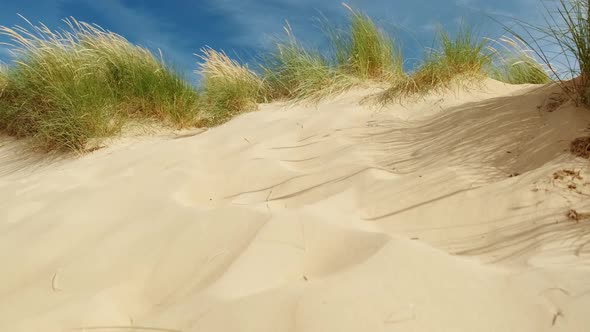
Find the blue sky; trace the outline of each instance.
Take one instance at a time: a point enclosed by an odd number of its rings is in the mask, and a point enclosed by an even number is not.
[[[63,27],[61,19],[72,16],[79,20],[94,23],[122,35],[131,41],[153,49],[161,49],[166,60],[193,81],[197,60],[196,54],[204,45],[225,50],[229,55],[248,60],[255,54],[271,46],[273,37],[281,34],[285,20],[289,21],[297,38],[311,46],[321,48],[325,41],[313,20],[321,13],[335,24],[340,24],[345,20],[347,12],[338,0],[128,0],[1,0],[0,5],[0,25],[11,26],[24,23],[16,14],[21,14],[34,23],[43,22],[51,28]],[[400,41],[410,66],[412,61],[420,57],[421,50],[432,43],[435,24],[441,24],[452,31],[461,18],[475,25],[483,36],[497,37],[502,34],[501,27],[487,17],[492,16],[501,21],[508,22],[510,16],[533,22],[539,21],[541,11],[540,0],[348,0],[348,4],[365,12]],[[0,46],[0,61],[9,62],[9,56],[5,47]]]

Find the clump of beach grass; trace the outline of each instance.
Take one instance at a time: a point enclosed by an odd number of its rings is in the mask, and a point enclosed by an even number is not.
[[[287,38],[279,39],[275,44],[275,50],[268,56],[264,58],[263,70],[265,79],[269,85],[271,98],[319,99],[325,96],[342,92],[354,86],[368,81],[391,82],[405,76],[403,68],[403,58],[400,50],[392,39],[374,23],[370,17],[344,4],[349,12],[349,23],[343,28],[338,28],[324,21],[324,31],[333,52],[329,54],[305,47],[295,38],[292,30],[288,23],[284,28]]]
[[[488,39],[478,39],[471,28],[462,23],[454,38],[441,28],[437,31],[438,47],[430,49],[425,59],[416,70],[405,78],[394,82],[391,87],[380,96],[381,102],[388,102],[396,98],[413,95],[420,95],[437,90],[446,89],[455,83],[468,84],[484,77],[492,61],[492,54],[487,50]]]
[[[207,125],[218,125],[230,119],[234,116],[240,113],[255,110],[258,102],[265,101],[267,94],[267,86],[257,74],[235,60],[228,57],[226,53],[217,51],[210,48],[204,48],[198,56],[202,61],[199,65],[197,73],[201,75],[202,79],[203,94],[202,99],[202,120]]]
[[[332,30],[331,37],[339,66],[347,72],[362,79],[387,80],[398,78],[403,75],[403,57],[401,51],[394,42],[390,36],[379,28],[370,17],[363,13],[352,8],[346,4],[342,4],[350,11],[350,17],[349,30],[342,32],[338,32],[338,30]]]
[[[568,96],[577,103],[590,105],[590,7],[589,0],[558,0],[555,10],[545,6],[545,26],[520,22],[520,26],[524,31],[519,33],[513,29],[507,29],[521,42],[534,52],[540,60],[546,66]]]
[[[269,88],[269,97],[273,99],[306,99],[317,100],[328,95],[341,92],[353,86],[357,82],[353,77],[342,72],[333,67],[329,58],[318,51],[306,48],[297,41],[288,22],[284,29],[286,33],[286,38],[278,40],[275,44],[275,50],[265,57],[263,65],[264,76]]]
[[[155,120],[163,124],[178,127],[190,126],[197,123],[198,96],[195,90],[176,73],[166,67],[163,62],[146,49],[132,44],[119,35],[96,26],[72,19],[64,20],[68,29],[53,32],[43,24],[36,26],[28,21],[29,29],[18,26],[13,28],[0,26],[0,33],[13,41],[10,45],[15,56],[14,63],[5,73],[5,87],[0,103],[0,130],[17,137],[31,137],[36,146],[48,150],[85,150],[90,140],[98,141],[102,138],[118,134],[125,123],[130,120]]]
[[[490,77],[499,81],[511,84],[546,84],[551,82],[551,78],[548,73],[548,69],[535,59],[534,54],[531,50],[527,49],[525,45],[517,39],[506,37],[501,37],[498,42],[502,49],[490,48],[494,54],[494,63],[490,71]]]

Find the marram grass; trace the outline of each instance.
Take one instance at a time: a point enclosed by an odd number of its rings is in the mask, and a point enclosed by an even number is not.
[[[348,31],[339,33],[337,32],[331,36],[332,42],[337,54],[337,60],[341,68],[351,74],[363,79],[388,80],[399,77],[403,75],[403,58],[401,52],[389,35],[379,29],[372,19],[368,16],[344,4],[349,11],[350,19]]]
[[[178,75],[170,70],[148,50],[131,44],[123,37],[94,25],[71,19],[65,20],[68,30],[52,31],[43,25],[36,26],[30,23],[30,30],[20,27],[0,27],[0,33],[12,40],[11,46],[15,56],[15,63],[5,73],[5,86],[0,103],[0,130],[19,137],[31,137],[36,146],[48,150],[84,150],[91,139],[98,139],[118,134],[124,123],[130,119],[153,120],[177,127],[191,126],[197,123],[198,96],[195,90]]]
[[[230,119],[234,116],[240,113],[257,109],[257,103],[264,101],[267,93],[267,88],[263,81],[254,72],[230,58],[223,52],[219,52],[209,48],[204,48],[201,55],[198,55],[202,61],[199,65],[199,70],[197,71],[202,77],[203,96],[202,97],[202,121],[207,125],[215,125],[220,124]]]
[[[123,37],[94,25],[69,19],[65,30],[52,31],[43,25],[36,26],[27,21],[30,29],[0,27],[0,34],[10,38],[14,59],[12,67],[0,68],[0,131],[19,137],[31,137],[36,146],[49,150],[83,150],[98,139],[118,134],[129,121],[153,121],[177,127],[220,124],[240,113],[256,109],[258,103],[279,99],[318,99],[342,92],[363,82],[376,82],[391,86],[380,96],[383,103],[396,98],[447,89],[456,83],[463,84],[488,76],[509,83],[546,83],[551,80],[548,71],[561,80],[543,50],[535,39],[528,43],[519,34],[513,39],[500,39],[503,50],[492,49],[489,39],[477,38],[470,27],[463,25],[453,37],[442,29],[437,34],[437,46],[429,51],[419,66],[411,73],[405,73],[403,56],[395,40],[377,26],[370,17],[344,4],[349,12],[349,24],[340,28],[328,25],[324,32],[332,52],[325,52],[305,47],[295,38],[289,25],[285,26],[286,38],[277,39],[273,52],[263,54],[259,73],[211,48],[202,49],[198,71],[202,77],[200,91],[195,89],[147,49],[131,44]],[[572,74],[579,73],[575,89],[584,101],[590,99],[590,25],[588,19],[588,0],[560,0],[561,7],[555,16],[549,16],[556,24],[542,31],[577,62],[570,69]],[[535,58],[530,49],[537,53]],[[535,59],[540,58],[543,66]]]
[[[285,28],[287,38],[279,39],[275,44],[275,51],[265,57],[263,66],[265,79],[270,86],[270,98],[319,99],[325,96],[342,92],[364,81],[393,82],[405,77],[403,66],[403,58],[401,52],[393,40],[374,23],[370,17],[343,4],[349,11],[349,22],[344,28],[339,29],[325,22],[324,32],[330,44],[333,54],[328,54],[312,49],[306,48],[295,38],[291,27],[287,24]]]
[[[438,47],[429,51],[425,59],[414,72],[402,79],[395,81],[390,88],[379,97],[383,103],[405,96],[425,94],[434,91],[448,89],[453,83],[460,82],[467,83],[485,77],[487,70],[491,64],[493,54],[488,51],[487,45],[488,41],[484,39],[477,39],[471,28],[463,24],[454,37],[442,29],[438,30]]]
[[[495,48],[491,50],[495,53],[494,64],[490,71],[491,78],[510,84],[546,84],[552,82],[548,73],[548,69],[538,62],[533,55],[533,52],[525,47],[523,43],[516,39],[504,37],[499,40],[498,44],[503,48],[499,49]]]
[[[285,39],[278,40],[275,44],[275,50],[265,57],[263,66],[264,76],[269,88],[269,97],[273,99],[306,99],[317,100],[325,96],[343,91],[353,86],[357,80],[333,67],[327,57],[318,51],[308,49],[302,46],[295,38],[288,23],[285,29],[287,35]]]

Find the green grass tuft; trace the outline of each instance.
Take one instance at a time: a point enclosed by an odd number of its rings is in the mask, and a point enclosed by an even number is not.
[[[192,126],[197,122],[198,95],[195,90],[178,75],[170,70],[146,49],[131,44],[121,36],[93,25],[71,19],[65,21],[69,29],[60,31],[52,31],[43,25],[37,26],[29,23],[31,31],[21,27],[0,27],[0,33],[12,39],[12,49],[16,55],[15,64],[8,69],[5,75],[6,84],[0,103],[0,130],[19,137],[32,137],[37,146],[47,150],[84,150],[91,139],[99,139],[119,133],[124,123],[130,119],[145,120],[155,120],[178,127]]]
[[[205,48],[199,57],[204,61],[200,63],[198,72],[202,77],[203,93],[202,104],[204,125],[218,125],[230,119],[234,116],[240,113],[257,109],[257,103],[265,100],[267,88],[261,79],[253,72],[246,67],[231,59],[225,53],[216,51],[210,48]]]
[[[574,102],[590,105],[590,7],[589,0],[558,0],[556,10],[546,7],[545,26],[529,24],[521,22],[520,27],[524,27],[524,33],[519,33],[512,29],[507,29],[521,42],[534,52],[544,65],[549,69],[564,91]],[[554,48],[558,52],[553,52]]]
[[[527,49],[522,43],[517,40],[505,37],[500,39],[500,43],[503,48],[502,50],[492,49],[495,55],[495,62],[490,72],[490,76],[496,80],[511,84],[546,84],[552,82],[546,68],[535,59],[532,55],[532,51]]]
[[[462,25],[454,38],[442,29],[438,30],[438,48],[430,50],[424,61],[415,72],[403,79],[394,82],[392,86],[381,95],[381,102],[387,102],[399,97],[416,94],[424,94],[431,91],[449,88],[455,82],[460,81],[466,83],[484,77],[487,69],[492,62],[492,55],[486,48],[488,40],[478,40],[470,27]]]
[[[390,37],[384,32],[379,29],[370,17],[343,4],[350,12],[350,26],[348,31],[344,35],[337,33],[331,35],[333,46],[336,50],[337,60],[339,64],[343,69],[351,74],[363,79],[389,80],[403,76],[403,58],[401,52]]]
[[[433,88],[444,87],[450,83],[455,77],[470,76],[481,76],[491,62],[491,56],[486,50],[487,40],[477,40],[471,28],[462,24],[454,39],[442,29],[439,29],[440,49],[432,52],[427,58],[424,65],[419,69],[416,77],[423,78],[425,83],[426,88]]]
[[[348,26],[344,29],[338,29],[324,21],[324,32],[330,41],[333,54],[327,55],[321,52],[304,47],[296,40],[289,25],[285,27],[287,37],[276,42],[276,50],[265,58],[263,66],[265,79],[270,87],[270,98],[319,99],[328,95],[344,91],[364,81],[370,80],[377,81],[394,81],[404,77],[403,62],[402,54],[390,37],[376,26],[372,19],[344,4],[350,12],[350,20]]]
[[[276,49],[264,59],[263,69],[265,79],[269,87],[269,98],[274,99],[283,98],[306,99],[319,99],[327,95],[343,91],[353,86],[356,80],[352,77],[332,67],[329,59],[317,51],[307,49],[297,42],[288,24],[285,28],[287,38],[276,42]]]

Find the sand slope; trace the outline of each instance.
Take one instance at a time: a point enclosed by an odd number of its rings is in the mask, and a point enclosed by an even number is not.
[[[489,80],[480,90],[437,96],[377,110],[364,100],[375,90],[353,91],[314,106],[273,103],[209,131],[188,135],[129,138],[79,158],[41,161],[21,153],[21,143],[4,139],[0,151],[0,331],[8,331],[238,331],[427,331],[587,331],[590,326],[590,220],[568,220],[569,209],[590,214],[590,168],[587,160],[573,158],[566,152],[570,139],[584,135],[590,120],[590,113],[567,104],[551,112],[555,87],[510,86]]]

